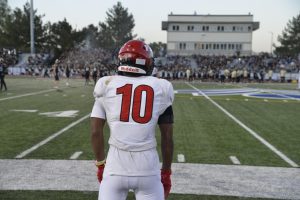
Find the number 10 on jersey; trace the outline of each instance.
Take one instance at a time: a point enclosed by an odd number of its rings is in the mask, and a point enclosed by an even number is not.
[[[133,85],[131,84],[127,84],[123,86],[118,88],[117,87],[116,93],[117,95],[121,94],[122,96],[122,102],[120,114],[120,121],[127,122],[129,121],[130,110],[132,114],[132,118],[135,122],[143,124],[147,123],[151,120],[152,116],[153,108],[154,95],[154,91],[152,87],[147,85],[141,85],[137,86],[133,91]],[[145,95],[145,103],[146,104],[142,105],[142,99],[143,92]],[[141,109],[143,105],[144,109],[144,113],[142,117],[141,113]]]

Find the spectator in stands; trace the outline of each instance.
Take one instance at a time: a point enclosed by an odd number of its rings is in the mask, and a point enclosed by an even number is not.
[[[248,74],[249,76],[247,68],[244,68],[243,73],[243,82],[248,82]]]
[[[223,67],[222,67],[219,72],[220,78],[221,83],[224,83],[225,81],[225,71]]]
[[[285,78],[286,72],[285,67],[282,63],[280,66],[281,70],[280,68],[280,82],[283,83],[285,82]]]
[[[268,79],[270,83],[272,81],[273,73],[273,69],[271,68],[269,68],[268,73]]]
[[[192,77],[191,76],[191,70],[188,68],[187,67],[186,74],[186,78],[188,82],[191,81]]]

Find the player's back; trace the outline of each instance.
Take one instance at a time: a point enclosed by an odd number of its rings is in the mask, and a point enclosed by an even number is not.
[[[105,110],[106,117],[110,130],[110,136],[109,143],[120,149],[131,151],[138,151],[150,149],[156,146],[155,133],[155,128],[159,116],[164,112],[166,108],[172,104],[173,98],[173,90],[172,85],[168,81],[149,76],[132,77],[122,76],[110,76],[99,79],[94,92],[95,97],[101,99],[101,102]]]

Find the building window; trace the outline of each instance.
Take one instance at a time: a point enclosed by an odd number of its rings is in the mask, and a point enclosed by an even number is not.
[[[204,49],[204,44],[202,44],[202,49]]]
[[[219,27],[218,25],[217,30],[220,31],[220,26]]]
[[[223,44],[220,45],[221,49],[223,49]]]
[[[216,47],[216,49],[219,49],[219,44],[217,44]]]
[[[224,31],[224,26],[221,26],[221,31]]]
[[[234,27],[233,25],[232,30],[235,31],[236,29],[235,25]]]
[[[248,26],[248,31],[250,32],[252,30],[251,26]]]
[[[226,51],[227,47],[227,44],[224,44],[224,48]]]
[[[179,46],[180,50],[185,50],[186,48],[186,43],[180,43]]]
[[[187,27],[188,31],[193,31],[194,30],[194,26],[189,26]]]
[[[172,29],[174,30],[172,31],[178,31],[179,30],[179,26],[177,25],[173,25]]]
[[[209,26],[203,26],[202,29],[202,31],[209,31]]]

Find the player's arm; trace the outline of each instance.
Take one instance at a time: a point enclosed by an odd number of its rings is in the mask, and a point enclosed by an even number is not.
[[[91,142],[92,146],[95,156],[96,160],[95,165],[96,165],[98,169],[97,172],[97,177],[100,184],[103,178],[103,174],[105,166],[105,161],[104,142],[104,134],[103,129],[105,124],[105,120],[101,118],[92,117],[91,120]]]
[[[104,142],[104,128],[106,116],[104,107],[103,106],[103,102],[101,98],[96,98],[95,101],[92,111],[91,116],[91,143],[93,151],[95,155],[96,161],[96,165],[98,169],[97,174],[98,180],[101,184],[103,173],[105,165],[105,161]]]
[[[162,123],[164,124],[159,124],[159,126],[161,134],[161,143],[162,161],[162,169],[169,170],[171,169],[172,160],[173,156],[173,124],[171,123]]]
[[[172,184],[171,183],[171,167],[173,155],[173,123],[174,121],[172,106],[169,106],[162,115],[159,116],[158,122],[161,134],[161,145],[162,159],[161,180],[162,183],[164,188],[164,193],[165,199],[167,198],[170,192]]]
[[[104,133],[103,131],[105,123],[105,120],[100,118],[92,117],[91,120],[91,142],[94,154],[97,161],[101,161],[105,159],[104,144]]]

